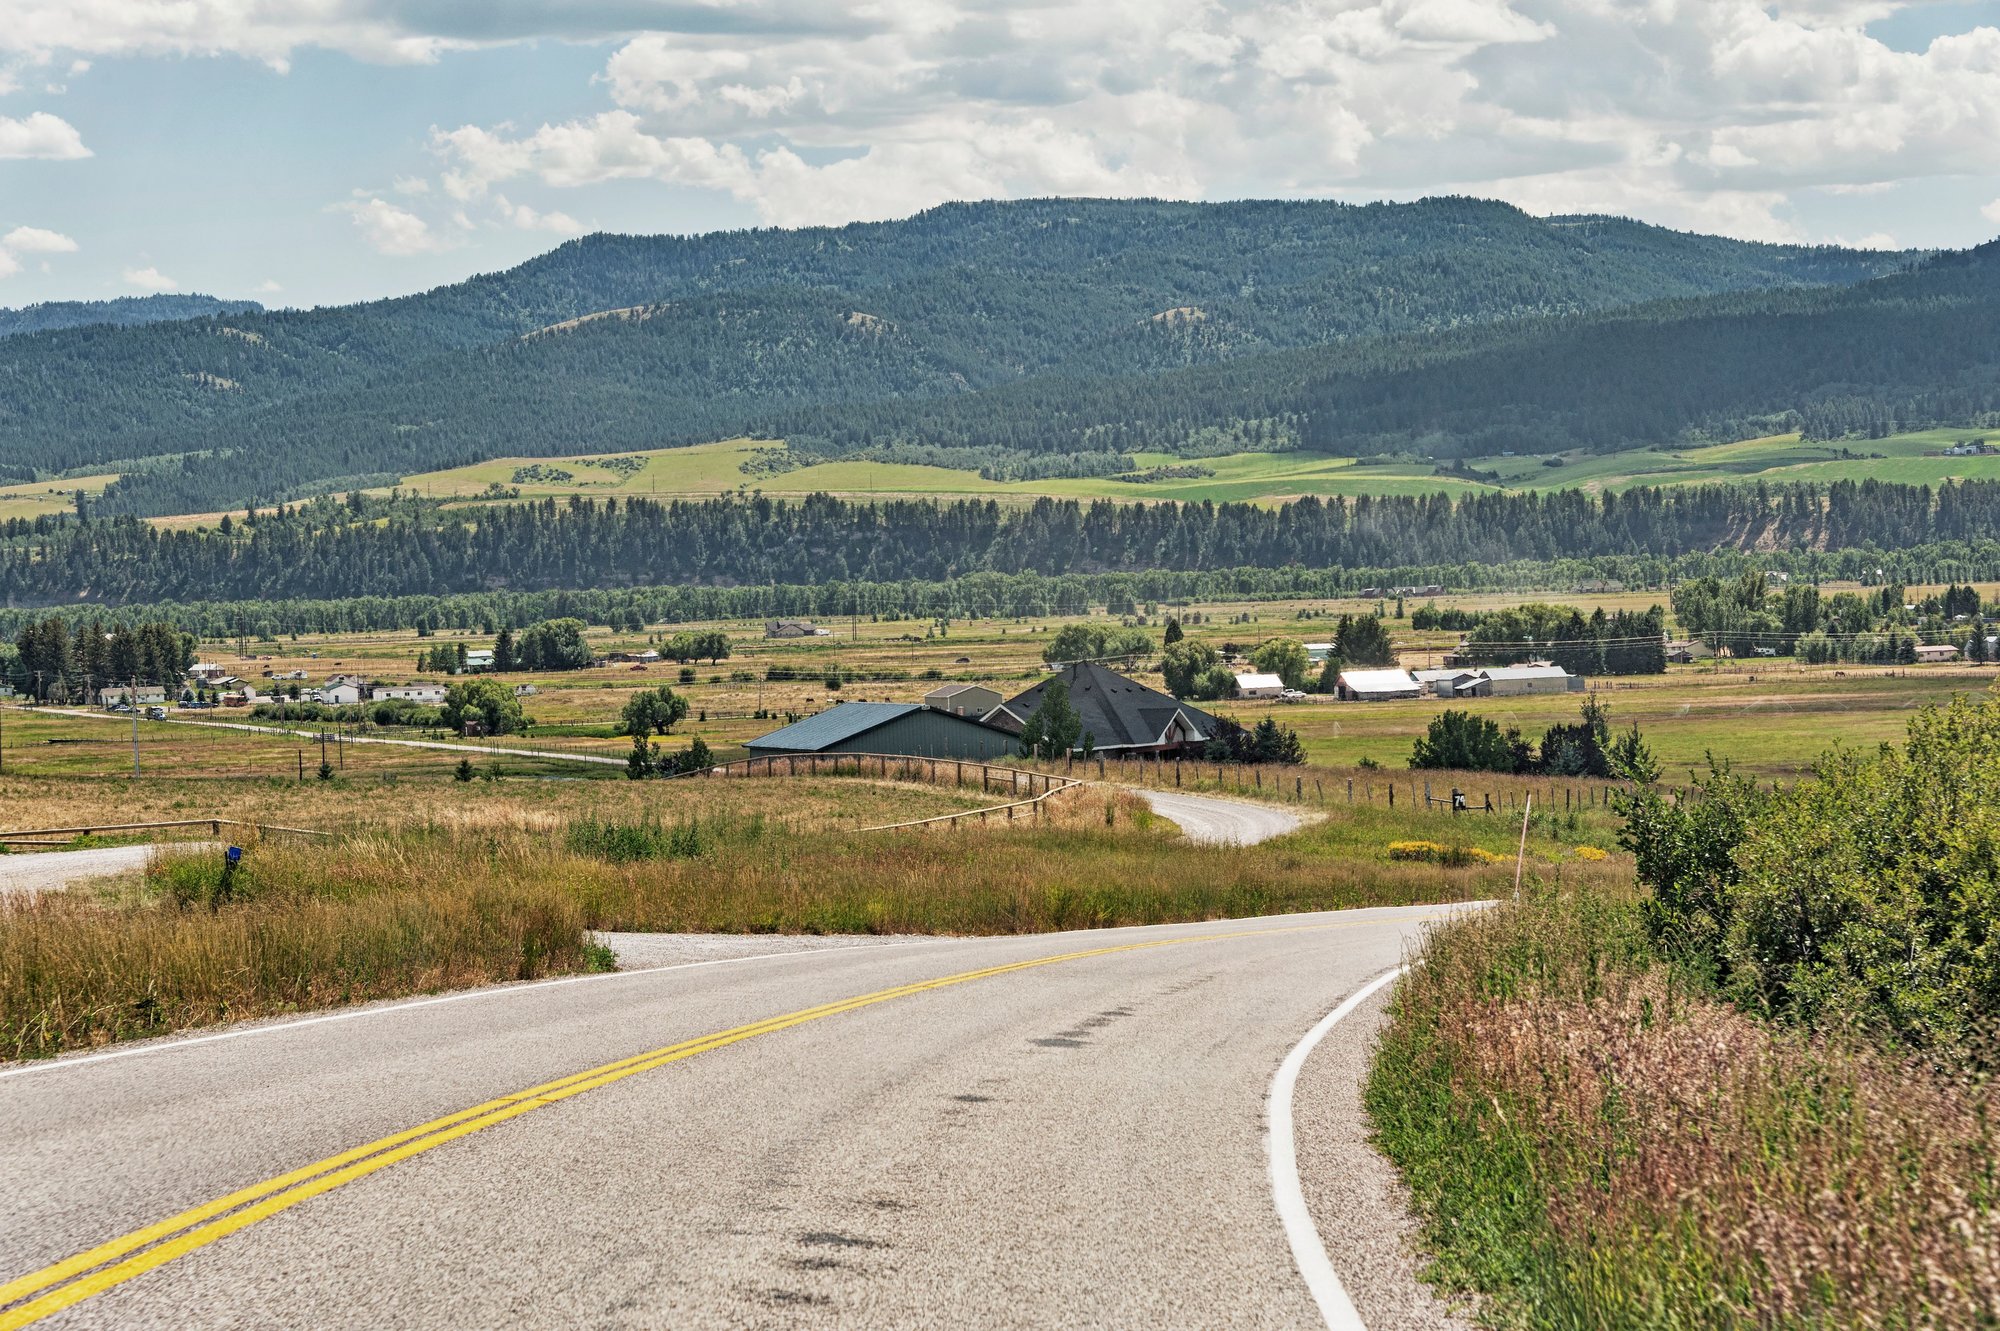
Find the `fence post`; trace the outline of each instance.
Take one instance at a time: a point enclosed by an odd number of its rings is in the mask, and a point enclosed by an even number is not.
[[[1392,811],[1395,806],[1394,782],[1391,781],[1388,786],[1388,806]]]
[[[1181,763],[1177,756],[1174,769],[1175,777],[1175,788],[1180,788],[1182,784]]]

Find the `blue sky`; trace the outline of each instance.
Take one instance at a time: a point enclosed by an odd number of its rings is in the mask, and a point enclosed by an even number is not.
[[[896,217],[948,199],[1061,194],[1380,199],[1449,192],[1506,198],[1536,212],[1602,211],[1750,238],[1897,246],[1962,246],[2000,235],[2000,1],[1759,0],[1101,0],[1086,6],[1031,0],[874,0],[835,6],[803,0],[337,0],[249,5],[235,0],[0,0],[0,306],[179,289],[308,305],[404,293],[517,262],[585,230],[676,232]]]

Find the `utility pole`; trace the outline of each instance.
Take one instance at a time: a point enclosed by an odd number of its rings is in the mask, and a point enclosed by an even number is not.
[[[131,708],[132,726],[133,775],[136,780],[140,775],[139,716],[137,700],[136,676],[128,684],[128,697],[126,701]]]

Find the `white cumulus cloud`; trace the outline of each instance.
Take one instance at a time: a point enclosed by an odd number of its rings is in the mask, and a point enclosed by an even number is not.
[[[337,208],[350,216],[371,248],[384,255],[403,257],[432,252],[445,247],[423,218],[379,197],[339,204]]]
[[[83,144],[79,131],[61,118],[46,112],[34,112],[23,118],[0,116],[0,159],[28,159],[71,160],[90,157],[93,153]]]
[[[18,253],[72,253],[79,249],[77,242],[68,236],[51,230],[27,226],[18,226],[0,238],[0,247]]]
[[[468,124],[433,131],[443,193],[465,210],[518,181],[561,189],[640,179],[721,192],[779,224],[893,216],[950,198],[1047,193],[1395,197],[1454,191],[1505,197],[1532,209],[1631,212],[1665,223],[1777,240],[1801,235],[1792,202],[1804,193],[1862,195],[1904,182],[2000,176],[2000,26],[1979,26],[1903,51],[1870,36],[1869,24],[1914,8],[1921,0],[1092,0],[875,0],[847,6],[816,0],[492,0],[478,5],[431,0],[0,0],[0,74],[103,57],[236,56],[283,69],[305,48],[385,62],[430,63],[464,50],[530,41],[607,41],[612,47],[597,83],[607,101],[573,118]],[[347,210],[376,249],[404,255],[442,247],[432,223],[369,192]],[[40,113],[0,123],[0,156],[88,154],[65,121]],[[573,217],[510,205],[507,224],[561,232]],[[416,182],[381,191],[419,207]]]
[[[179,290],[182,284],[176,279],[161,273],[157,267],[149,265],[144,267],[129,267],[123,270],[123,280],[132,287],[149,292],[166,292]]]
[[[1799,189],[1861,194],[1914,178],[2000,172],[2000,29],[1981,28],[1905,53],[1869,37],[1864,25],[1906,6],[1905,0],[1699,0],[1102,0],[1088,7],[1033,0],[998,6],[967,0],[889,0],[846,12],[853,26],[825,32],[802,21],[715,22],[772,6],[716,4],[623,42],[601,76],[611,108],[531,129],[475,124],[433,132],[447,192],[465,202],[517,178],[565,188],[636,177],[725,192],[780,224],[893,216],[951,198],[1059,193],[1232,197],[1253,194],[1395,197],[1452,190],[1497,195],[1539,210],[1623,211],[1674,224],[1771,239],[1797,238],[1790,200]]]
[[[494,204],[502,216],[511,226],[522,230],[551,232],[564,235],[580,234],[587,228],[568,215],[559,211],[540,212],[528,205],[511,203],[504,195],[495,195]]]
[[[2000,197],[1982,207],[1981,212],[1982,216],[1992,222],[2000,223]]]

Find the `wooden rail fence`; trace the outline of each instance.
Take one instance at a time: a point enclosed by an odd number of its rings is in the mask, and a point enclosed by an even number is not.
[[[250,827],[262,832],[275,832],[317,837],[332,837],[332,833],[316,830],[247,822],[231,819],[210,818],[201,819],[111,824],[104,823],[75,827],[30,829],[11,832],[0,832],[0,844],[59,846],[67,844],[67,839],[94,834],[203,827],[209,829],[211,835],[219,836],[224,827]]]
[[[1022,809],[1030,816],[1039,817],[1048,798],[1084,783],[1070,778],[976,761],[880,754],[846,753],[760,756],[731,762],[673,778],[764,778],[784,776],[856,775],[965,788],[974,775],[982,792],[1026,796],[1008,802],[926,818],[858,828],[865,832],[951,825],[975,818],[983,822],[992,816],[1003,815],[1011,822]]]

